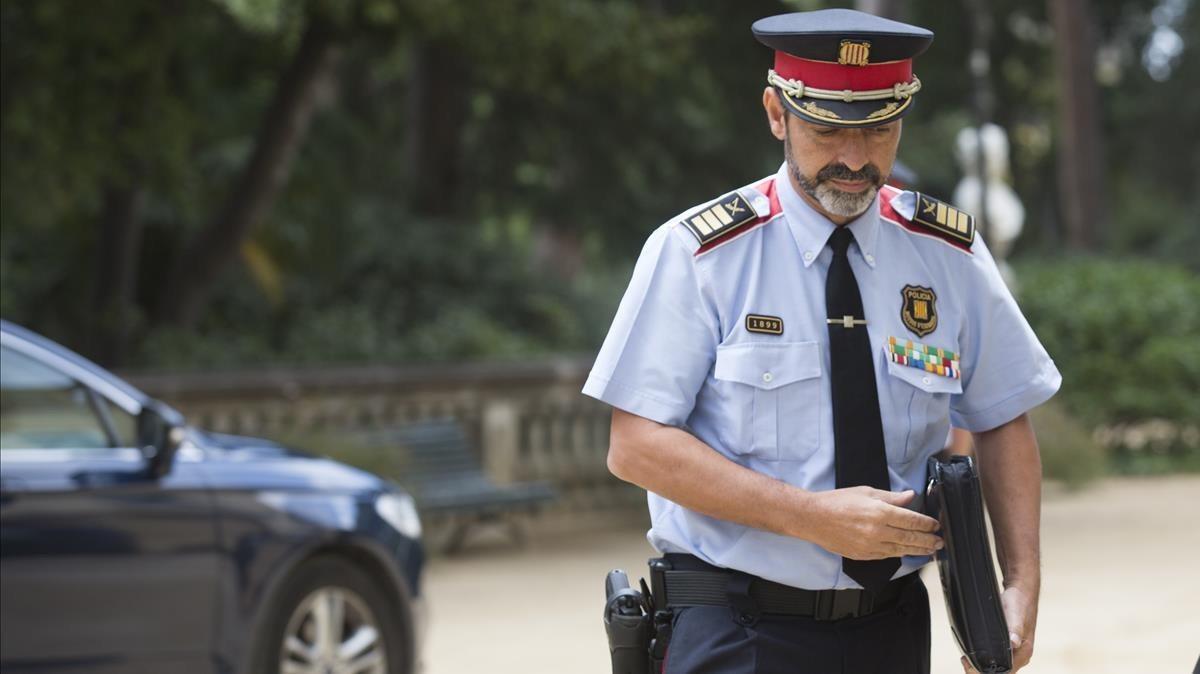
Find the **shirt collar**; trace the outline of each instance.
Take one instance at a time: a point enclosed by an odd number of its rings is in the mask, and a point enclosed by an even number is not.
[[[796,192],[789,178],[786,160],[776,175],[776,187],[780,202],[791,233],[802,255],[803,263],[807,269],[822,252],[836,225],[814,209]],[[873,269],[876,263],[875,252],[879,224],[878,195],[865,212],[848,224],[865,262]]]

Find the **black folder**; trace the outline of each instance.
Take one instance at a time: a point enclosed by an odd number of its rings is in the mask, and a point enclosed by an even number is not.
[[[985,521],[981,487],[973,459],[966,456],[954,456],[948,460],[929,459],[925,506],[928,514],[940,520],[942,536],[945,544],[936,557],[951,627],[960,649],[975,669],[984,674],[996,674],[1012,670],[1012,653]]]

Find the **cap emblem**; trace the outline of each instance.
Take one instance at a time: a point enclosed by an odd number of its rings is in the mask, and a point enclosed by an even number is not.
[[[871,43],[867,41],[844,40],[840,43],[838,59],[838,64],[842,65],[865,66],[869,64],[869,56]]]

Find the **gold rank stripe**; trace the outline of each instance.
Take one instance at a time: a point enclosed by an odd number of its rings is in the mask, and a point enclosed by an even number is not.
[[[736,191],[721,198],[711,205],[681,221],[696,237],[703,244],[730,230],[755,219],[756,215],[742,196]]]
[[[972,244],[974,237],[974,221],[973,217],[939,200],[918,193],[918,204],[913,220],[964,242]]]

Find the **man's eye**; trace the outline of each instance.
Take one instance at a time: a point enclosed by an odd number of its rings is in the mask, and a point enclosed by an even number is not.
[[[816,132],[819,136],[823,137],[827,137],[835,135],[838,131],[834,129],[821,129]]]

